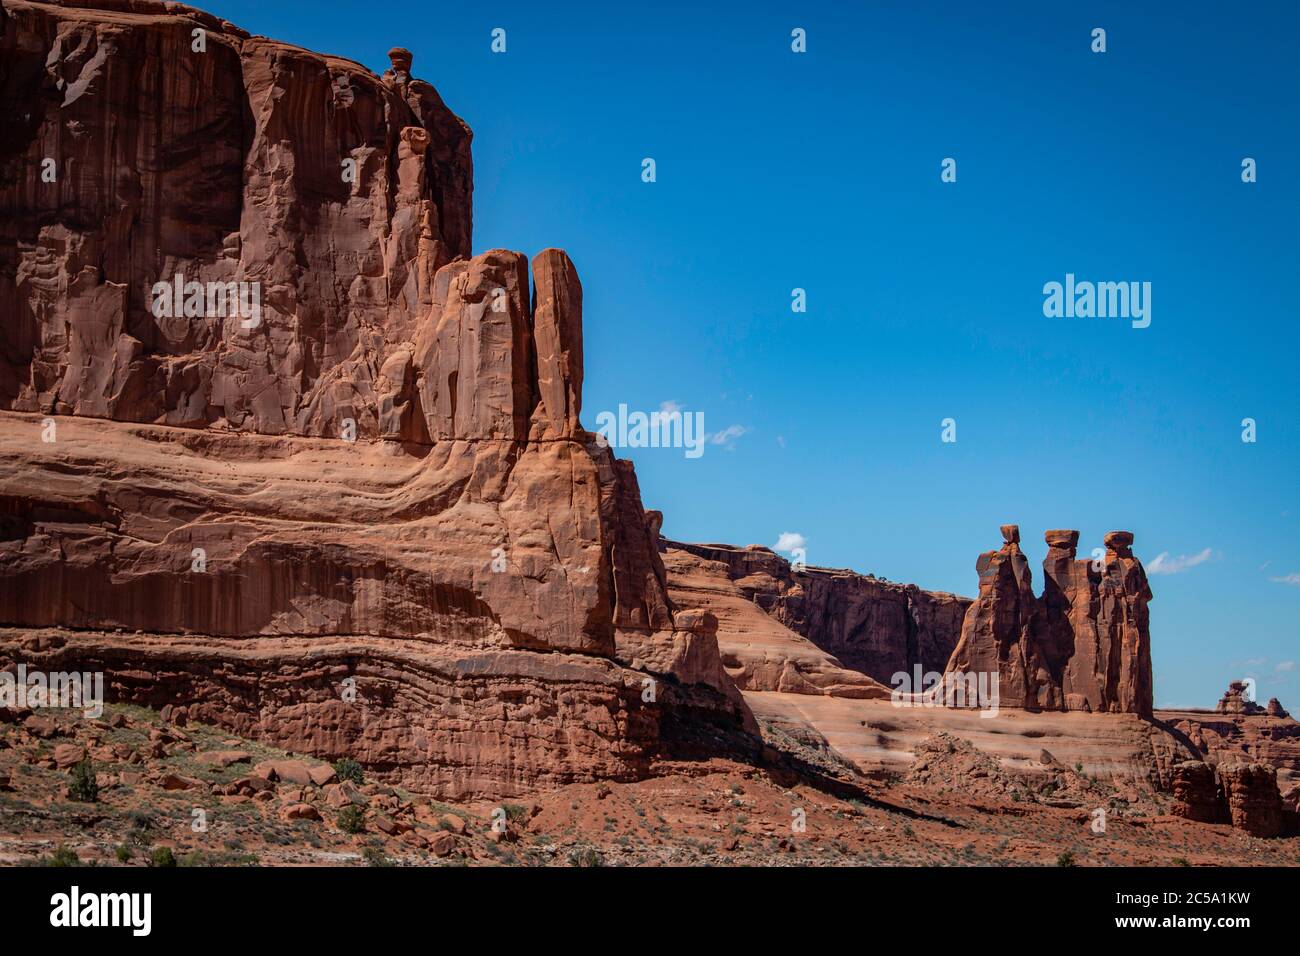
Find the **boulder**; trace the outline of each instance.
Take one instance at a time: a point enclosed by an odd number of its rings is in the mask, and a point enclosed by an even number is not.
[[[196,762],[205,765],[224,769],[225,768],[238,763],[247,763],[251,761],[251,754],[243,751],[210,751],[197,754],[195,758]]]
[[[305,762],[297,760],[272,760],[258,763],[253,768],[253,773],[275,782],[289,783],[303,786],[312,784],[311,770]]]
[[[279,813],[281,819],[288,821],[295,820],[309,820],[318,821],[322,819],[318,810],[309,803],[297,802],[282,807]]]
[[[69,743],[62,743],[55,746],[53,755],[56,766],[60,769],[67,769],[80,762],[86,758],[86,749],[81,745]]]
[[[450,855],[455,847],[455,839],[451,833],[444,831],[440,831],[429,838],[428,848],[433,855],[437,857],[442,858]]]

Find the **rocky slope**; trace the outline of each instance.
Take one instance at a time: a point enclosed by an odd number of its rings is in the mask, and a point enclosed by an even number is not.
[[[100,720],[0,710],[0,865],[61,862],[110,867],[157,865],[403,865],[550,866],[633,865],[1054,865],[1067,852],[1078,865],[1285,865],[1297,862],[1294,840],[1259,840],[1226,825],[1206,825],[1173,815],[1143,816],[1124,809],[1111,788],[1058,767],[1070,786],[1049,794],[1047,777],[1033,790],[956,741],[942,748],[943,734],[920,741],[917,771],[878,798],[864,795],[851,799],[727,759],[682,761],[640,781],[574,783],[511,801],[464,800],[448,804],[371,778],[348,779],[312,758],[279,750],[190,719],[184,709],[110,705]],[[92,761],[96,793],[71,795],[69,786],[79,759]],[[1096,806],[1110,807],[1104,833],[1091,828]],[[1057,715],[1053,719],[1125,720],[1126,715]],[[1056,793],[1084,798],[1076,807]],[[1007,783],[1021,800],[1006,799]]]

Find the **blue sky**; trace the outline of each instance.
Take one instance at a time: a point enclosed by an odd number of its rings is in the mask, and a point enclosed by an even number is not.
[[[393,44],[415,52],[414,75],[430,81],[475,131],[475,250],[566,248],[585,283],[585,425],[620,403],[650,412],[668,400],[705,413],[708,431],[744,430],[692,461],[678,449],[632,449],[646,506],[665,511],[665,534],[679,539],[774,545],[782,531],[804,535],[809,561],[974,595],[976,554],[999,545],[998,525],[1018,522],[1040,587],[1045,528],[1080,528],[1084,552],[1115,527],[1135,531],[1137,555],[1177,573],[1152,574],[1156,705],[1212,705],[1231,679],[1255,676],[1261,691],[1300,712],[1300,403],[1297,399],[1296,227],[1300,220],[1300,90],[1295,67],[1296,5],[1076,3],[662,4],[451,5],[209,0],[205,7],[250,30],[384,69]],[[1134,330],[1125,319],[1044,318],[1042,286],[1071,272],[1081,280],[1151,282],[1151,327]],[[1258,183],[1241,183],[1242,158],[1257,159]],[[791,53],[790,30],[806,29],[808,53]],[[1090,52],[1092,28],[1107,29],[1107,53]],[[808,312],[791,313],[792,288],[807,289]],[[944,157],[957,159],[957,183],[939,181]],[[506,29],[507,53],[490,52],[492,28]],[[957,420],[957,443],[939,441],[943,418]],[[1242,443],[1242,418],[1257,419],[1258,442]],[[642,158],[656,159],[657,183],[641,182]]]

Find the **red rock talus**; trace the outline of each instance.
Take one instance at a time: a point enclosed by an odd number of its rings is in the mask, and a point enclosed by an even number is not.
[[[633,470],[581,428],[582,289],[572,262],[556,249],[529,261],[509,250],[470,255],[470,134],[427,83],[410,77],[412,54],[397,47],[382,80],[354,63],[265,40],[179,4],[116,0],[62,6],[5,0],[0,46],[0,556],[0,662],[103,668],[114,699],[187,704],[190,714],[293,749],[355,758],[408,785],[459,795],[498,795],[580,779],[642,775],[661,752],[711,726],[735,733],[753,721],[721,667],[715,630],[701,614],[674,619],[654,524],[644,512]],[[159,315],[150,300],[155,281],[257,283],[261,315]],[[55,158],[56,178],[43,179],[44,157]]]
[[[948,664],[947,671],[998,673],[1001,706],[1131,713],[1151,717],[1152,697],[1148,603],[1152,597],[1142,565],[1131,551],[1133,536],[1128,532],[1108,532],[1104,557],[1098,562],[1075,560],[1078,532],[1064,529],[1045,532],[1049,551],[1044,563],[1046,583],[1041,600],[1034,595],[1028,563],[1020,549],[1018,527],[1003,526],[1004,546],[998,551],[985,553],[979,558],[980,596],[966,613],[960,642]]]

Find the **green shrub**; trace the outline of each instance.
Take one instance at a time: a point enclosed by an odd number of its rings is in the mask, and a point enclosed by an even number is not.
[[[167,847],[159,847],[154,850],[151,856],[150,862],[150,866],[155,867],[174,867],[178,864],[171,849]]]
[[[366,846],[361,854],[368,865],[376,867],[384,867],[393,866],[392,861],[387,858],[380,849],[372,846]]]
[[[58,846],[49,857],[44,857],[39,861],[39,865],[50,867],[73,867],[82,865],[80,860],[74,851],[63,846]]]
[[[581,867],[603,867],[603,859],[598,851],[594,847],[583,846],[572,849],[569,853],[567,859],[570,866]]]
[[[351,803],[338,814],[337,823],[339,829],[346,833],[355,834],[363,832],[365,828],[365,817],[363,808]]]
[[[1058,856],[1056,862],[1058,867],[1072,867],[1076,865],[1073,853],[1069,851],[1065,851]]]
[[[99,788],[96,782],[94,769],[90,759],[84,759],[73,767],[71,782],[67,791],[68,798],[76,801],[92,803],[97,801]]]
[[[116,859],[121,863],[126,863],[131,859],[132,855],[130,848],[123,844],[124,845],[118,845],[115,850]]]
[[[342,758],[334,763],[333,768],[339,781],[347,781],[359,786],[363,783],[364,774],[361,765],[356,761],[350,758]]]

